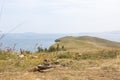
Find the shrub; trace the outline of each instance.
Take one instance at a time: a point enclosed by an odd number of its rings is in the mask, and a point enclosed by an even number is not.
[[[50,52],[61,51],[65,51],[66,50],[64,46],[62,45],[61,47],[58,43],[56,46],[53,46],[49,47],[48,51]]]
[[[61,53],[63,54],[58,54],[57,57],[60,58],[72,58],[73,57],[72,54],[68,53]]]
[[[62,48],[61,48],[64,52],[65,50],[65,48],[62,44]]]
[[[37,52],[43,52],[44,51],[42,47],[38,47],[37,50]]]
[[[60,49],[59,44],[57,44],[56,50],[59,51]]]
[[[48,50],[49,52],[53,52],[57,50],[56,49],[54,46],[51,46]]]
[[[47,52],[48,50],[49,49],[45,48],[44,51]]]

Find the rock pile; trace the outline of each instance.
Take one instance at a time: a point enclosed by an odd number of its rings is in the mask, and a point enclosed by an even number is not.
[[[45,59],[42,64],[41,64],[36,67],[29,70],[31,72],[37,72],[35,71],[43,72],[47,72],[53,70],[55,68],[60,68],[62,66],[60,65],[59,64],[59,60],[57,60],[51,63],[52,62],[48,59]]]
[[[49,59],[45,59],[43,62],[43,64],[38,65],[38,71],[43,72],[49,71],[53,69],[54,67],[55,66],[51,65],[51,63]]]

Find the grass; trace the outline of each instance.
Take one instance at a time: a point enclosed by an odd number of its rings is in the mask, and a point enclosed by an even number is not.
[[[70,58],[72,59],[73,58],[73,54],[72,54],[68,52],[60,54],[59,55],[58,53],[57,58],[62,59],[67,58],[71,59]]]
[[[59,40],[59,44],[62,45],[64,45],[66,49],[81,49],[79,48],[84,49],[96,49],[103,48],[101,49],[106,48],[120,48],[120,43],[118,42],[111,41],[100,38],[88,36],[84,36],[78,37],[66,36],[68,37],[64,37],[57,40]]]
[[[74,38],[68,37],[67,36],[68,41],[62,39],[63,41],[58,43],[52,46],[56,46],[59,43],[60,49],[63,45],[65,50],[60,50],[51,52],[47,51],[42,51],[34,53],[35,54],[30,53],[26,53],[26,51],[25,51],[22,53],[26,56],[23,58],[19,58],[18,54],[14,52],[10,51],[11,52],[1,52],[0,55],[0,80],[119,80],[120,78],[120,50],[117,48],[112,49],[112,48],[101,47],[101,45],[97,45],[94,42],[94,44],[90,42],[84,41],[79,41],[80,37],[76,42],[76,38],[73,42]],[[62,65],[55,68],[55,69],[49,72],[44,73],[36,72],[31,71],[38,66],[37,65],[41,64],[42,63],[44,59],[50,59],[52,64],[57,60],[59,61],[59,65]],[[90,41],[98,40],[97,39],[89,38],[92,40]],[[84,40],[87,38],[85,36]],[[99,48],[97,47],[98,46],[99,46]]]
[[[100,50],[93,53],[93,51],[89,52],[77,53],[64,51],[41,53],[27,54],[23,54],[26,55],[20,62],[18,57],[17,54],[9,53],[4,53],[0,54],[0,80],[22,80],[20,79],[25,80],[27,79],[32,80],[70,80],[107,80],[116,80],[120,78],[118,75],[120,74],[120,58],[117,56],[120,56],[120,51],[118,50]],[[61,67],[55,68],[53,71],[45,73],[33,72],[28,72],[33,68],[42,63],[44,59],[49,58],[53,63],[55,60],[59,60]]]
[[[92,52],[85,53],[80,55],[78,54],[77,53],[75,58],[78,59],[109,59],[110,58],[111,59],[116,58],[119,54],[120,56],[120,52],[116,50],[99,50],[101,51],[94,52],[90,53]]]

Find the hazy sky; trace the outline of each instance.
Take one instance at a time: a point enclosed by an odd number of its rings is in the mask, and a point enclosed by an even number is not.
[[[47,33],[72,33],[91,32],[100,32],[109,31],[120,30],[120,0],[0,0],[0,8],[4,10],[2,12],[2,16],[0,19],[0,31],[4,32],[8,32],[16,26],[18,26],[17,28],[12,31],[13,32],[19,32],[17,33],[24,32],[28,32]],[[3,4],[3,9],[2,7]],[[21,24],[23,25],[18,25]]]

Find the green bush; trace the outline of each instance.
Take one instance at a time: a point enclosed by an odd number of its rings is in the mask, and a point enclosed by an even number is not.
[[[49,52],[53,52],[57,51],[55,47],[53,46],[51,46],[48,50]]]
[[[58,44],[55,45],[57,46],[50,46],[48,50],[50,52],[61,51],[65,51],[66,50],[64,46],[63,45],[61,46]]]
[[[37,52],[43,52],[44,51],[42,47],[38,47],[37,50]]]
[[[61,53],[63,54],[58,54],[57,57],[60,58],[73,58],[72,54],[68,53]]]

